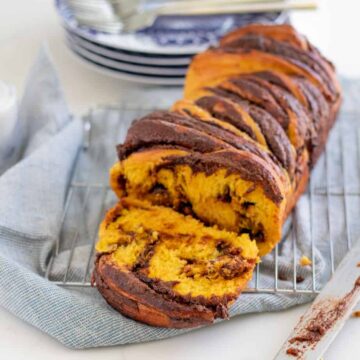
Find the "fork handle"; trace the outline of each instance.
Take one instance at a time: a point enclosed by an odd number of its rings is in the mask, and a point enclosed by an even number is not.
[[[229,3],[221,2],[217,4],[214,2],[208,5],[194,6],[190,7],[189,4],[185,4],[187,1],[182,4],[171,3],[160,6],[154,11],[159,15],[209,15],[213,14],[246,13],[272,12],[290,10],[313,10],[317,8],[317,1],[291,1],[285,2],[281,1],[257,3],[245,3],[242,1],[236,4],[236,0]],[[206,1],[202,3],[206,5]]]

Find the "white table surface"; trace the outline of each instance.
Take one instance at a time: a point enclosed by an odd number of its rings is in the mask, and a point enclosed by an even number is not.
[[[169,359],[238,359],[257,359],[261,360],[272,359],[307,306],[306,305],[280,312],[241,316],[230,321],[174,338],[145,344],[80,351],[69,350],[48,336],[29,325],[24,323],[0,307],[0,359],[25,359],[29,360],[58,359],[132,359],[162,360]],[[51,0],[0,0],[0,79],[13,83],[21,94],[26,75],[42,42],[47,43],[60,75],[70,107],[74,113],[81,114],[94,104],[105,103],[116,103],[124,92],[134,89],[134,85],[104,76],[89,70],[78,62],[64,45],[62,31]],[[293,15],[293,22],[298,29],[309,37],[336,65],[340,73],[350,76],[360,76],[360,2],[352,0],[324,0],[321,9],[313,13],[299,13]],[[360,359],[360,319],[352,318],[324,356],[326,360]]]

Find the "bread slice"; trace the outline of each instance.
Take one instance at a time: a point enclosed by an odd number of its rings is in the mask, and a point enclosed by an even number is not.
[[[285,214],[287,193],[289,190],[265,161],[246,151],[221,150],[203,154],[198,152],[176,149],[152,148],[139,152],[133,153],[127,158],[113,166],[110,175],[112,187],[119,197],[128,196],[144,199],[158,205],[168,206],[180,212],[192,215],[209,225],[217,225],[221,228],[240,233],[247,233],[257,241],[261,256],[270,252],[279,240],[281,236],[281,229]]]
[[[227,99],[215,96],[204,96],[195,102],[188,100],[179,100],[172,105],[172,110],[182,114],[186,114],[202,121],[211,121],[236,135],[241,136],[245,134],[253,140],[257,142],[261,145],[267,148],[267,144],[264,136],[258,125],[247,112],[243,111],[241,107]]]
[[[96,246],[97,256],[93,278],[99,291],[110,305],[127,316],[150,325],[165,327],[183,328],[209,324],[219,317],[226,319],[228,308],[239,295],[251,278],[253,270],[258,260],[258,252],[255,242],[250,240],[247,234],[239,236],[233,233],[204,226],[201,222],[189,216],[185,216],[165,207],[153,206],[145,202],[125,197],[113,208],[108,213],[100,228],[99,240]]]
[[[203,95],[204,88],[215,86],[231,77],[242,74],[254,72],[269,71],[279,72],[287,75],[294,76],[305,77],[312,83],[319,88],[327,99],[333,99],[334,95],[328,85],[318,73],[301,62],[279,55],[254,49],[230,49],[214,48],[206,51],[195,56],[190,66],[186,77],[184,94],[187,99],[195,99]]]
[[[223,91],[220,88],[208,89],[208,94],[201,97],[194,102],[187,100],[181,100],[176,102],[172,108],[176,111],[186,111],[195,116],[196,112],[191,110],[195,107],[210,115],[216,119],[221,119],[221,126],[225,126],[233,128],[246,134],[259,143],[259,145],[264,146],[276,157],[279,162],[287,171],[291,179],[295,169],[295,151],[283,129],[275,119],[264,110],[258,107],[240,99],[240,97],[229,92]],[[233,129],[234,134],[239,135]],[[187,104],[194,104],[190,106]]]

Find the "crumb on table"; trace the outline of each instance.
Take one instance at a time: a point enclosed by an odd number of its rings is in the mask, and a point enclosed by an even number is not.
[[[312,264],[312,261],[306,256],[302,256],[300,259],[300,265],[303,266],[307,266]]]
[[[360,318],[360,310],[356,310],[358,311],[354,311],[352,315],[353,317]]]
[[[292,348],[288,348],[286,352],[287,355],[289,355],[297,357],[300,355],[300,351],[298,349],[294,348],[290,347]]]

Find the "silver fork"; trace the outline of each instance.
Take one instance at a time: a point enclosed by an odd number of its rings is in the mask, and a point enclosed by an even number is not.
[[[289,1],[279,0],[275,1],[265,0],[180,0],[167,2],[161,1],[157,1],[145,2],[141,0],[67,0],[74,12],[75,16],[80,23],[91,27],[98,30],[110,33],[129,32],[133,32],[153,24],[158,16],[163,15],[202,15],[256,13],[284,11],[287,10],[312,10],[317,8],[317,2],[310,0],[293,0]]]
[[[119,33],[123,28],[123,22],[128,23],[138,21],[140,27],[142,27],[140,17],[144,16],[153,18],[153,22],[158,14],[165,13],[173,15],[189,7],[195,7],[200,8],[204,6],[209,6],[225,4],[244,3],[255,2],[259,3],[271,1],[272,0],[179,0],[173,0],[171,1],[165,0],[74,0],[64,0],[72,11],[79,23],[93,28],[97,30],[112,33]],[[276,0],[281,2],[286,0]]]
[[[122,22],[120,18],[114,10],[114,5],[107,0],[66,0],[66,4],[71,10],[79,24],[84,25],[99,31],[103,32],[114,33],[120,33],[123,27]]]
[[[270,2],[260,2],[246,3],[243,1],[233,1],[209,2],[203,1],[201,6],[194,5],[190,8],[188,2],[198,3],[198,1],[184,1],[179,3],[171,3],[149,9],[145,11],[133,13],[126,16],[122,16],[121,20],[123,25],[122,31],[127,32],[135,31],[153,24],[157,17],[161,15],[201,15],[224,14],[233,14],[256,13],[273,12],[289,10],[313,10],[317,8],[317,3],[313,1],[290,1],[286,2],[282,1]]]

